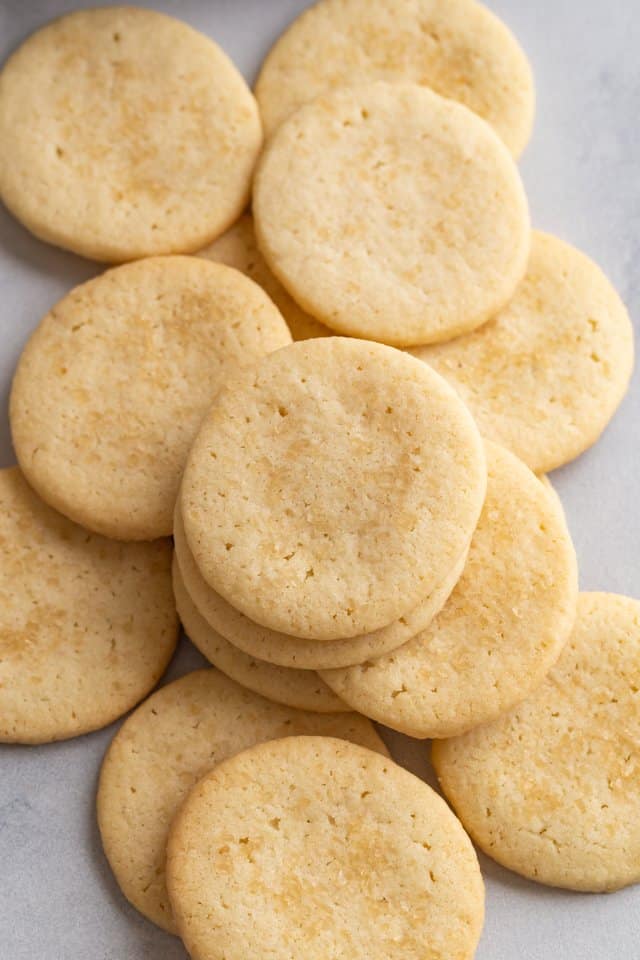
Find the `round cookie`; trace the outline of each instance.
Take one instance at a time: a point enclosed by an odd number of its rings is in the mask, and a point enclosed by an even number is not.
[[[239,216],[248,201],[253,169],[263,141],[257,104],[235,66],[215,43],[186,24],[157,12],[131,7],[108,7],[78,11],[54,21],[29,37],[7,61],[0,75],[0,197],[11,212],[33,233],[44,240],[98,261],[121,262],[155,254],[192,252],[215,239]]]
[[[201,616],[212,629],[240,651],[263,662],[298,670],[316,670],[348,666],[388,652],[400,646],[427,626],[442,608],[462,573],[467,555],[465,551],[443,583],[424,601],[411,611],[389,625],[371,633],[352,638],[319,643],[271,630],[250,620],[228,603],[204,581],[186,542],[180,509],[178,500],[174,520],[174,545],[183,580],[191,599]]]
[[[0,742],[41,743],[70,738],[106,726],[130,709],[154,687],[169,662],[177,642],[178,624],[171,584],[171,547],[168,541],[140,544],[122,544],[88,533],[48,507],[33,493],[17,468],[0,470]]]
[[[480,520],[473,536],[465,569],[447,603],[428,628],[388,656],[342,670],[326,671],[321,674],[334,691],[354,708],[402,733],[421,738],[454,736],[497,717],[530,694],[540,684],[560,654],[574,624],[578,589],[575,553],[561,507],[525,465],[502,447],[487,445],[488,475],[487,494]]]
[[[638,693],[640,653],[640,602],[613,594],[588,593],[580,595],[576,627],[561,657],[542,686],[529,699],[493,723],[475,729],[464,736],[433,744],[433,759],[441,786],[476,843],[497,862],[537,882],[583,891],[609,891],[640,881],[640,700]]]
[[[279,311],[260,288],[236,270],[193,257],[152,258],[116,268],[72,290],[40,323],[22,354],[13,383],[10,408],[12,434],[17,457],[30,483],[49,504],[83,526],[109,537],[127,540],[150,539],[171,534],[173,509],[186,456],[204,415],[227,373],[292,341]]]
[[[483,882],[471,843],[445,803],[430,787],[396,764],[363,747],[326,737],[294,737],[256,746],[219,765],[192,790],[173,823],[167,848],[167,883],[178,929],[193,960],[240,960],[252,956],[278,960],[304,956],[305,960],[348,957],[352,960],[387,960],[391,957],[472,960],[481,931],[484,905]]]
[[[335,90],[299,110],[277,130],[262,155],[255,177],[253,204],[257,241],[271,270],[305,311],[340,333],[402,346],[446,340],[486,323],[512,296],[525,270],[531,240],[527,201],[515,163],[498,137],[484,121],[463,106],[416,85],[377,83]]]
[[[201,653],[216,667],[236,682],[267,699],[295,708],[320,713],[338,713],[350,710],[330,689],[314,671],[282,667],[248,656],[215,631],[199,613],[185,587],[177,559],[174,554],[173,569],[173,584],[179,617],[187,635]]]
[[[256,243],[253,220],[250,214],[245,214],[220,237],[206,248],[199,252],[199,256],[228,265],[243,272],[262,287],[277,306],[285,320],[295,341],[331,335],[331,331],[300,308],[275,277],[268,267]]]
[[[528,269],[511,302],[482,328],[449,343],[417,348],[410,351],[448,379],[470,408],[483,435],[511,449],[537,473],[553,469],[576,457],[597,440],[619,405],[628,387],[634,360],[633,329],[623,302],[599,268],[586,256],[560,239],[535,231]]]
[[[190,451],[181,487],[180,501],[187,542],[205,581],[248,618],[283,633],[323,641],[353,637],[382,628],[414,608],[444,582],[468,545],[477,522],[486,488],[486,464],[481,439],[467,410],[444,380],[405,353],[375,343],[331,337],[298,342],[269,356],[226,383],[217,396]]]
[[[415,83],[428,86],[440,95],[462,103],[489,122],[516,157],[521,153],[529,139],[533,125],[535,96],[532,72],[526,56],[507,27],[483,5],[472,0],[375,0],[322,0],[300,15],[277,41],[264,62],[255,89],[266,132],[270,135],[284,120],[304,104],[334,88],[378,80]]]
[[[170,822],[192,786],[217,763],[261,741],[296,734],[315,734],[352,739],[387,756],[387,750],[369,721],[352,713],[327,716],[295,710],[266,700],[241,687],[214,669],[195,671],[157,691],[129,717],[114,738],[102,765],[97,800],[98,820],[105,852],[125,897],[150,920],[173,933],[175,929],[165,885],[165,848]]]

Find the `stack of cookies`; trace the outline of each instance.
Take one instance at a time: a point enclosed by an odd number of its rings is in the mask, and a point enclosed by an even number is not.
[[[10,420],[18,467],[0,471],[0,740],[41,744],[103,727],[142,702],[116,733],[102,767],[97,806],[105,852],[124,895],[152,922],[181,936],[195,960],[471,959],[483,920],[483,883],[471,840],[502,864],[539,882],[581,890],[609,890],[639,880],[640,602],[607,594],[579,594],[576,556],[561,504],[545,475],[595,443],[625,395],[633,365],[633,333],[625,307],[599,267],[564,241],[533,230],[516,162],[533,124],[533,83],[526,57],[508,30],[476,0],[380,0],[321,0],[293,23],[266,58],[253,96],[225,54],[212,41],[168,16],[133,8],[102,8],[64,16],[26,41],[0,73],[0,196],[37,237],[114,266],[66,295],[36,327],[20,359],[11,391]],[[434,740],[433,764],[450,807],[432,789],[393,762],[372,721],[412,737]],[[176,648],[179,621],[210,665],[152,692]]]

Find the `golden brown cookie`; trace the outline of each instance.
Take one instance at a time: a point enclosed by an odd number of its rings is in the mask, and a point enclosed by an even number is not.
[[[124,895],[140,912],[164,929],[176,932],[165,885],[165,845],[171,820],[194,783],[219,762],[263,740],[301,734],[325,735],[353,740],[386,756],[388,752],[369,721],[352,713],[327,716],[295,710],[266,700],[242,688],[214,669],[195,671],[157,691],[129,717],[116,735],[106,755],[101,772],[97,800],[98,820],[105,852]]]
[[[302,108],[278,128],[263,152],[254,180],[253,210],[257,240],[270,269],[304,310],[340,334],[405,346],[447,340],[481,326],[509,301],[525,271],[530,243],[528,205],[518,170],[508,150],[489,126],[467,108],[417,85],[375,83],[331,91]]]
[[[215,239],[240,215],[248,200],[253,168],[263,141],[257,105],[236,67],[215,43],[186,24],[153,10],[121,6],[77,11],[48,24],[26,40],[7,61],[0,75],[0,196],[7,207],[28,229],[44,240],[98,261],[120,262],[156,254],[193,252]]]
[[[77,736],[105,726],[129,710],[155,686],[171,658],[178,637],[178,624],[171,584],[171,545],[165,540],[142,544],[118,543],[87,532],[44,504],[27,485],[18,468],[0,470],[0,742],[41,743]]]
[[[414,608],[444,582],[468,546],[479,515],[486,488],[486,465],[482,442],[468,411],[444,381],[406,353],[374,343],[331,337],[298,342],[275,353],[228,381],[218,394],[191,449],[181,487],[180,501],[187,542],[204,579],[233,606],[255,622],[290,635],[323,641],[347,638],[382,628]]]
[[[10,412],[13,441],[20,464],[31,484],[48,503],[83,526],[119,540],[150,539],[172,533],[172,515],[186,456],[203,416],[228,372],[292,341],[278,309],[261,289],[238,271],[193,257],[152,258],[113,269],[71,291],[46,316],[31,337],[20,360],[12,388]]]
[[[193,960],[240,960],[257,956],[271,960],[346,958],[350,960],[425,960],[472,960],[482,927],[484,891],[476,856],[465,833],[444,802],[429,786],[387,759],[360,746],[325,737],[295,736],[258,745],[221,764],[193,788],[173,823],[167,850],[167,884],[178,929]]]
[[[463,736],[434,744],[433,758],[442,788],[474,840],[487,854],[505,866],[539,883],[585,891],[609,891],[640,881],[640,680],[640,602],[625,597],[600,593],[580,594],[576,627],[562,655],[539,690],[506,715]]]
[[[577,457],[598,439],[622,400],[628,386],[634,359],[633,331],[627,311],[615,290],[596,264],[580,252],[560,239],[535,231],[527,273],[510,303],[479,330],[447,343],[417,348],[411,352],[447,378],[470,408],[483,435],[511,449],[537,473],[553,469]]]

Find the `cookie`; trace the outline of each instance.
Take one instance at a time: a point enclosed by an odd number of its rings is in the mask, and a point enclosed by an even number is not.
[[[228,265],[243,272],[262,287],[277,306],[286,322],[295,341],[331,335],[331,331],[308,314],[294,301],[269,269],[256,243],[253,220],[250,214],[245,214],[222,236],[200,252],[199,256]]]
[[[267,135],[272,133],[284,120],[304,104],[335,88],[378,80],[423,84],[445,97],[462,103],[489,122],[516,157],[522,152],[531,134],[536,104],[532,72],[526,56],[507,27],[485,7],[474,0],[379,0],[374,5],[366,0],[321,0],[297,18],[277,41],[264,62],[255,89]]]
[[[51,506],[88,528],[109,537],[127,540],[150,539],[171,534],[173,509],[186,456],[204,414],[228,372],[292,341],[279,311],[260,288],[236,270],[192,257],[152,258],[113,269],[71,291],[43,320],[29,341],[20,360],[12,388],[10,411],[12,433],[16,454],[29,482]]]
[[[167,849],[167,883],[178,929],[193,960],[238,960],[249,957],[289,960],[294,956],[312,960],[341,957],[357,960],[387,960],[391,957],[423,958],[472,960],[483,921],[483,884],[472,844],[444,802],[431,788],[401,767],[363,747],[326,737],[295,736],[258,745],[219,765],[192,790],[173,823]]]
[[[326,716],[295,710],[266,700],[241,687],[214,669],[195,671],[160,689],[132,714],[117,733],[107,753],[101,770],[97,801],[98,820],[105,852],[125,897],[150,920],[169,931],[176,932],[165,886],[165,847],[170,821],[193,785],[217,763],[261,741],[296,734],[315,734],[352,739],[387,756],[387,750],[369,721],[352,713]]]
[[[205,581],[247,617],[273,630],[320,641],[350,638],[382,628],[414,608],[442,584],[468,545],[478,519],[486,487],[486,466],[482,441],[467,410],[444,380],[403,352],[374,343],[331,337],[295,343],[270,355],[227,382],[216,397],[190,452],[181,487],[180,501],[187,542]]]
[[[340,713],[350,709],[329,688],[314,671],[280,667],[245,654],[213,629],[199,613],[185,587],[176,557],[174,555],[173,570],[173,584],[179,616],[187,635],[202,654],[215,666],[229,677],[248,689],[268,699],[294,708],[322,713]]]
[[[352,665],[397,648],[427,626],[444,605],[462,572],[467,554],[466,550],[442,584],[414,609],[389,625],[371,633],[344,640],[325,641],[320,643],[273,631],[250,620],[228,603],[203,580],[186,541],[178,500],[174,521],[174,542],[183,580],[190,597],[201,616],[216,634],[220,634],[236,648],[253,658],[286,668],[305,670],[315,670]]]
[[[586,256],[560,239],[535,231],[527,273],[511,302],[487,325],[450,343],[418,348],[411,351],[448,379],[470,408],[483,435],[511,449],[536,472],[549,471],[577,457],[598,439],[619,405],[627,389],[634,364],[633,328],[622,301],[600,269]]]
[[[280,127],[266,147],[256,171],[253,205],[257,241],[271,270],[303,309],[338,333],[404,346],[450,339],[486,323],[510,299],[525,271],[530,243],[528,206],[519,173],[507,149],[488,125],[467,108],[417,85],[377,83],[335,90],[299,110]]]
[[[507,715],[464,736],[434,744],[433,759],[442,788],[478,845],[490,856],[508,868],[541,883],[583,891],[609,891],[640,881],[640,699],[638,695],[640,654],[640,601],[610,594],[588,593],[580,595],[575,630],[561,657],[540,689]]]
[[[538,687],[560,654],[575,621],[578,586],[575,553],[561,507],[556,503],[531,471],[511,453],[495,445],[487,445],[488,483],[483,512],[472,540],[465,569],[447,603],[428,628],[390,655],[349,668],[321,673],[331,688],[354,708],[402,733],[421,738],[454,736],[497,717]]]
[[[263,138],[256,102],[235,66],[215,43],[186,24],[157,12],[131,7],[108,7],[78,11],[54,21],[29,37],[7,61],[0,75],[0,196],[7,207],[36,237],[97,261],[120,262],[155,254],[193,252],[219,236],[241,213],[248,200],[253,169]]]
[[[178,624],[171,584],[171,547],[168,541],[140,544],[122,544],[88,533],[48,507],[32,492],[17,467],[0,470],[0,742],[41,743],[70,738],[106,726],[131,708],[154,687],[169,662],[177,642]]]

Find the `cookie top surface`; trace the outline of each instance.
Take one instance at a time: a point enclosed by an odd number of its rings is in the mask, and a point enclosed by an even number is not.
[[[632,326],[622,301],[600,269],[585,255],[559,239],[536,231],[533,235],[532,248],[527,272],[510,303],[482,328],[448,343],[411,350],[450,381],[471,409],[483,435],[511,449],[537,472],[554,469],[579,455],[599,437],[624,396],[632,373],[634,354]]]
[[[226,264],[243,272],[264,289],[279,309],[287,324],[295,341],[331,335],[331,331],[304,311],[290,296],[268,267],[257,245],[251,214],[244,214],[229,230],[206,248],[200,251],[198,255],[214,261]]]
[[[187,541],[204,579],[231,604],[255,622],[294,636],[323,640],[347,638],[381,628],[412,609],[442,583],[467,546],[478,519],[486,487],[486,466],[482,441],[467,410],[444,380],[407,354],[378,344],[332,337],[298,342],[273,354],[226,382],[206,417],[190,453],[181,486],[181,506]]]
[[[103,762],[97,799],[98,819],[106,855],[125,896],[139,911],[164,929],[176,931],[165,887],[165,848],[170,822],[192,786],[219,762],[261,741],[296,734],[326,735],[354,740],[387,756],[387,751],[370,722],[352,713],[329,716],[295,710],[266,700],[241,687],[214,669],[195,671],[160,689],[136,710],[116,734]]]
[[[171,533],[173,509],[186,456],[202,418],[228,372],[292,341],[279,311],[260,288],[236,270],[193,257],[161,257],[117,267],[71,291],[41,322],[23,351],[13,383],[10,411],[14,448],[28,480],[48,503],[75,521],[102,534],[119,539],[150,539]]]
[[[471,835],[490,857],[537,882],[584,891],[607,891],[640,881],[640,829],[638,811],[640,799],[640,701],[638,693],[640,653],[640,602],[613,594],[588,593],[580,595],[576,627],[561,657],[538,692],[503,717],[463,736],[434,744],[433,758],[442,787]]]
[[[269,960],[289,960],[294,955],[316,960],[342,956],[355,960],[424,959],[426,943],[432,960],[469,959],[474,954],[483,920],[483,885],[475,854],[462,828],[444,802],[429,786],[389,760],[361,747],[324,737],[292,737],[251,748],[216,768],[193,789],[174,822],[168,842],[167,880],[178,929],[193,960],[237,960],[254,955]]]
[[[248,201],[252,171],[263,140],[256,102],[233,64],[215,43],[186,24],[160,13],[131,6],[77,11],[51,23],[28,38],[7,61],[0,75],[0,196],[15,216],[40,238],[93,259],[119,262],[153,254],[191,252],[216,238],[239,216]]]
[[[275,665],[245,654],[212,628],[199,612],[185,587],[177,559],[174,554],[173,569],[173,585],[179,617],[187,635],[201,653],[216,667],[239,684],[268,699],[299,709],[322,713],[338,713],[350,710],[313,670],[294,669]]]
[[[257,241],[272,271],[305,311],[340,333],[403,346],[449,339],[483,324],[510,299],[525,270],[530,242],[528,207],[520,177],[509,152],[487,124],[463,106],[416,85],[377,83],[332,91],[300,109],[279,128],[266,147],[255,174],[253,206]]]
[[[139,544],[123,544],[88,533],[45,505],[30,489],[17,468],[0,470],[0,742],[38,743],[70,738],[107,725],[131,708],[155,685],[166,667],[176,645],[178,625],[171,584],[171,547],[168,541]]]
[[[277,41],[264,62],[255,89],[267,135],[272,133],[281,122],[304,104],[331,89],[376,80],[417,83],[429,87],[441,95],[461,102],[488,121],[515,155],[521,154],[531,134],[535,104],[533,77],[526,56],[507,27],[484,6],[472,0],[376,0],[375,5],[363,0],[322,0],[298,17]]]
[[[531,693],[541,682],[561,652],[575,621],[578,588],[576,556],[560,504],[521,461],[504,449],[492,444],[487,446],[488,484],[484,507],[470,547],[465,569],[447,603],[427,629],[389,655],[357,666],[322,674],[332,688],[354,708],[410,736],[440,738],[456,735],[495,718]]]
[[[253,621],[237,610],[207,584],[200,573],[186,541],[179,502],[174,515],[174,536],[175,550],[184,584],[201,617],[238,650],[260,661],[292,669],[315,670],[347,666],[381,655],[397,648],[427,626],[444,605],[462,572],[466,558],[466,550],[443,583],[415,608],[381,629],[352,638],[318,642],[312,639],[307,640],[272,630]]]

